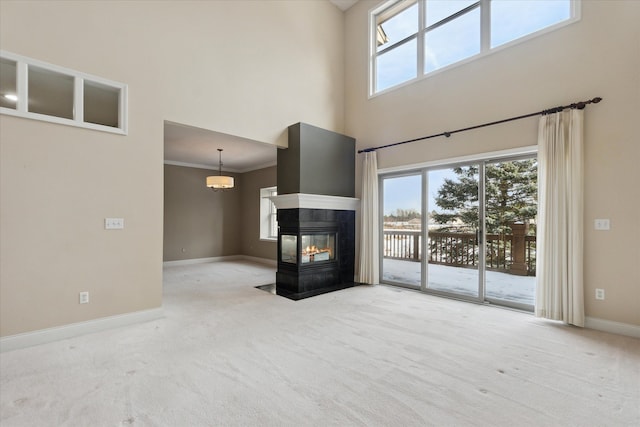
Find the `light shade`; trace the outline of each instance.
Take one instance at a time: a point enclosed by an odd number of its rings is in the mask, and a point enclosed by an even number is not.
[[[230,176],[225,176],[219,175],[217,176],[208,176],[206,179],[206,186],[210,188],[219,189],[228,189],[234,187],[234,178]]]

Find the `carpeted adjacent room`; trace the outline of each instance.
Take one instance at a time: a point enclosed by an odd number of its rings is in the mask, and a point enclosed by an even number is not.
[[[1,426],[92,426],[329,425],[406,426],[417,425],[489,425],[628,426],[640,424],[640,340],[541,320],[528,314],[450,300],[384,286],[359,286],[294,302],[253,287],[273,282],[274,268],[243,260],[164,268],[164,319],[1,354]]]

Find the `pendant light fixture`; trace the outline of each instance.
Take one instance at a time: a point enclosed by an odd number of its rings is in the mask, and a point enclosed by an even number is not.
[[[234,177],[222,175],[222,167],[221,154],[223,149],[218,148],[219,156],[219,175],[208,176],[206,179],[206,185],[215,191],[218,190],[230,189],[234,187]]]

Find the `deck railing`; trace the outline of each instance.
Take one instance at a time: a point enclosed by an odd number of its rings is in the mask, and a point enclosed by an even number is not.
[[[490,234],[486,236],[486,268],[490,270],[506,272],[514,274],[535,276],[536,262],[536,236],[529,236],[522,233],[523,230],[513,227],[514,234]],[[478,265],[479,248],[477,235],[473,233],[449,232],[439,232],[429,231],[427,244],[430,263],[462,267],[473,267]],[[422,257],[421,248],[422,232],[418,230],[398,230],[384,229],[383,256],[386,258],[415,261],[420,261]]]

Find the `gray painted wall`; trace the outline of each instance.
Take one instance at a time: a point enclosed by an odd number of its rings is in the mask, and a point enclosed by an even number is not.
[[[244,178],[240,175],[232,174],[235,178],[236,189],[215,192],[205,186],[205,180],[208,175],[217,174],[217,171],[170,165],[164,165],[164,227],[163,260],[168,261],[203,258],[240,254],[241,242],[240,236],[241,220],[239,213],[241,209],[241,190]]]
[[[206,176],[219,173],[217,171],[170,165],[164,165],[164,227],[163,260],[170,261],[236,255],[244,255],[275,260],[277,256],[277,242],[260,241],[260,188],[276,186],[277,170],[275,166],[241,174],[230,174],[235,177],[236,185],[234,189],[216,193],[204,185]]]
[[[349,197],[355,197],[355,139],[350,137],[303,123],[297,123],[289,127],[288,136],[288,149],[278,150],[278,190],[279,194],[305,193]]]
[[[242,174],[241,203],[241,235],[242,240],[241,253],[245,255],[273,260],[277,259],[277,241],[260,241],[260,189],[275,186],[277,179],[277,167],[271,167],[249,172]]]

